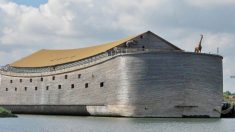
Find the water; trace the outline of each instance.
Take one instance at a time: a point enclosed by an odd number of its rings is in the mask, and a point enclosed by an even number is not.
[[[52,116],[30,115],[19,115],[19,118],[0,118],[0,132],[146,132],[205,132],[235,132],[235,119],[196,119],[174,118],[123,118],[101,117],[90,117],[68,116]]]

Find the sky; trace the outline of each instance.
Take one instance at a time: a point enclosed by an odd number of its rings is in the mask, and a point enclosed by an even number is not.
[[[230,76],[235,74],[235,0],[205,0],[201,1],[197,0],[111,0],[33,0],[0,0],[0,65],[5,65],[13,62],[40,49],[67,49],[85,47],[103,43],[138,34],[145,32],[149,30],[169,41],[175,45],[186,51],[193,51],[200,38],[200,34],[204,34],[203,47],[202,52],[207,53],[216,54],[219,47],[219,54],[223,56],[224,91],[229,90],[235,93],[235,79],[231,79]]]
[[[12,0],[10,1],[14,2],[18,4],[30,6],[37,7],[42,4],[44,4],[48,2],[48,0]]]

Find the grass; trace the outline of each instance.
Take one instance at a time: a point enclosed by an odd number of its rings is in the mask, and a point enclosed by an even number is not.
[[[4,108],[0,107],[0,117],[17,117],[17,116],[11,113],[12,112]]]

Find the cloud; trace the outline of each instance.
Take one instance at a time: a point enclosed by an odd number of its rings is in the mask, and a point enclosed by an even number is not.
[[[124,0],[126,1],[117,0],[49,0],[48,3],[36,7],[21,5],[15,3],[8,0],[0,0],[0,18],[4,18],[0,20],[0,64],[4,65],[42,48],[57,49],[86,47],[92,45],[115,40],[129,35],[133,35],[150,30],[161,36],[187,51],[193,51],[200,38],[200,34],[204,34],[203,47],[203,52],[209,53],[216,53],[219,46],[220,52],[225,58],[224,64],[225,70],[224,75],[226,78],[227,89],[234,91],[231,87],[233,82],[226,77],[231,73],[235,73],[233,60],[235,56],[233,52],[235,40],[235,30],[231,27],[235,27],[235,2],[232,0],[203,0],[205,1],[191,0],[176,1],[168,0]]]
[[[225,6],[235,5],[235,1],[233,0],[201,0],[203,1],[197,0],[183,0],[186,2],[191,5],[198,7],[207,8],[214,8],[218,7]]]

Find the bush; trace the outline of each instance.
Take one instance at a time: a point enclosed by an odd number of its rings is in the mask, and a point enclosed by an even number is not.
[[[17,116],[11,113],[12,112],[4,108],[0,107],[0,117],[17,117]]]

